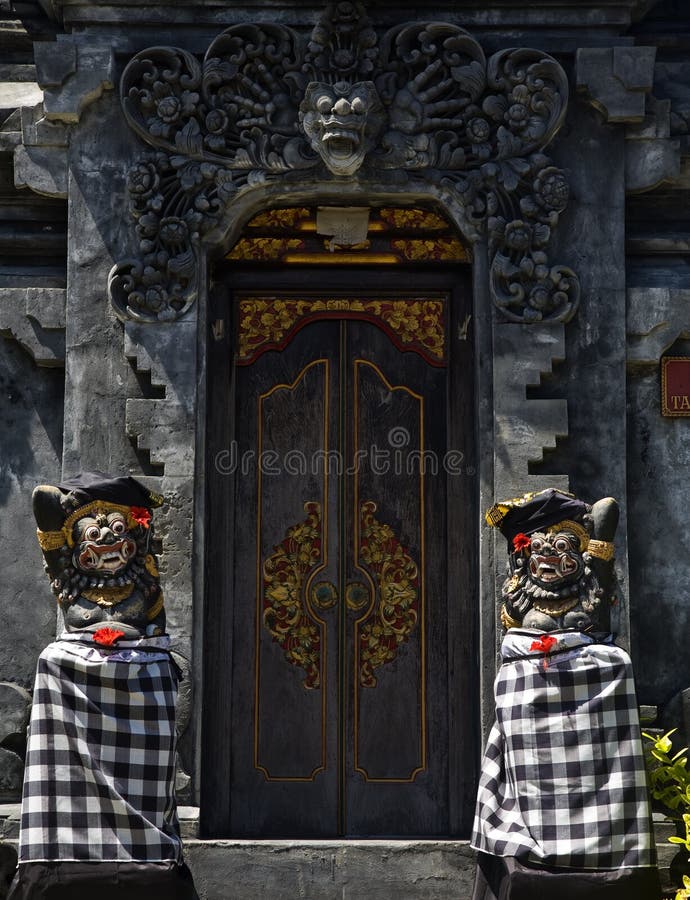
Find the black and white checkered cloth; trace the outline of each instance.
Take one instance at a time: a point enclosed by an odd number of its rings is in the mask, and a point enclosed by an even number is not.
[[[655,859],[644,760],[640,737],[636,696],[630,660],[625,652],[610,642],[598,643],[584,634],[570,632],[554,633],[558,643],[548,654],[530,647],[541,642],[542,633],[526,629],[510,629],[502,644],[503,663],[495,681],[496,721],[491,732],[482,765],[472,840],[473,848],[501,857],[514,857],[523,862],[558,867],[604,870],[655,865]]]
[[[19,849],[19,864],[41,861],[181,861],[181,848],[174,795],[176,673],[166,648],[168,638],[121,642],[109,649],[65,635],[43,651],[38,661],[25,770]]]

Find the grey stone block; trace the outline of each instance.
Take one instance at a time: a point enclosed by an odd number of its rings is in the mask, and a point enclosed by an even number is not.
[[[35,105],[23,107],[20,111],[22,141],[26,146],[37,147],[67,147],[69,141],[70,127],[61,122],[48,121],[45,117],[43,103],[41,102]]]
[[[464,841],[383,841],[188,841],[185,845],[185,857],[193,872],[196,886],[202,900],[294,900],[304,898],[311,900],[391,900],[394,896],[411,900],[467,900],[471,897],[475,865],[474,853]]]
[[[60,366],[64,364],[65,352],[64,330],[65,326],[65,290],[54,288],[8,288],[3,290],[0,305],[0,330],[7,332],[29,353],[39,366]]]
[[[625,165],[626,193],[637,193],[652,189],[665,181],[670,181],[679,177],[681,164],[680,141],[670,139],[670,122],[671,100],[658,100],[650,96],[647,100],[647,109],[644,120],[640,124],[629,125],[626,130]]]
[[[76,45],[71,50],[67,40],[55,45],[57,58],[64,52],[67,56],[67,62],[63,69],[49,51],[45,51],[45,69],[39,63],[39,80],[45,70],[45,77],[56,83],[52,86],[45,84],[44,106],[46,118],[71,123],[78,122],[83,110],[101,96],[103,92],[114,88],[114,60],[112,46]],[[73,65],[73,53],[76,53],[76,64]]]
[[[609,48],[579,48],[576,57],[576,77],[577,89],[588,96],[591,103],[611,122],[642,122],[645,111],[645,94],[652,91],[656,47],[613,47]]]
[[[35,42],[34,47],[34,57],[36,64],[38,81],[42,88],[56,88],[63,84],[67,78],[75,73],[77,68],[77,46],[70,41],[62,40],[57,42]]]
[[[565,358],[564,325],[531,325],[497,324],[494,329],[494,477],[496,499],[518,496],[527,491],[553,487],[568,490],[567,476],[534,476],[530,474],[530,464],[542,460],[544,448],[555,447],[556,438],[568,434],[567,404],[565,399],[527,400],[527,386],[540,384],[540,373],[551,372],[553,360]]]
[[[4,802],[21,799],[24,768],[24,762],[18,754],[0,745],[0,801]]]
[[[28,722],[32,700],[29,692],[20,686],[9,682],[0,682],[0,746],[7,745],[9,739],[16,736],[21,737],[25,734]]]
[[[14,841],[18,840],[21,815],[21,805],[18,801],[13,803],[0,803],[0,841]]]
[[[15,150],[14,159],[14,178],[15,186],[19,188],[26,187],[38,194],[49,197],[67,198],[67,161],[64,149],[51,147],[45,148],[25,145],[21,145]]]
[[[627,290],[627,364],[641,364],[656,365],[665,349],[671,345],[677,338],[685,334],[690,335],[690,290],[674,289],[663,287],[634,287]]]

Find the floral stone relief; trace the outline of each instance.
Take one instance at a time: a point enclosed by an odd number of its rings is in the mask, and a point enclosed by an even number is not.
[[[396,185],[429,194],[430,188],[452,194],[464,212],[464,231],[475,240],[487,235],[491,260],[490,283],[493,300],[505,320],[516,322],[566,322],[575,314],[580,296],[576,273],[551,261],[547,251],[550,235],[569,199],[567,178],[542,151],[558,131],[566,112],[568,88],[565,72],[553,58],[535,49],[506,49],[487,58],[478,42],[462,28],[442,22],[398,25],[379,37],[360,3],[342,2],[329,5],[309,37],[277,24],[243,24],[230,27],[212,42],[202,62],[185,50],[158,46],[138,53],[125,68],[121,83],[122,106],[130,127],[153,149],[141,155],[128,174],[129,201],[139,241],[138,255],[118,263],[109,274],[109,292],[118,316],[145,322],[168,321],[182,316],[195,300],[198,261],[204,236],[229,216],[229,207],[239,195],[269,182],[297,183],[306,177]]]

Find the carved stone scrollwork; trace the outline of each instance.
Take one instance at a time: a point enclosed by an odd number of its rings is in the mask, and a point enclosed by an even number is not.
[[[139,256],[120,262],[111,272],[109,289],[118,316],[145,321],[165,321],[181,316],[193,302],[202,237],[220,222],[235,195],[267,181],[304,177],[405,181],[440,186],[454,193],[475,236],[488,231],[491,260],[491,289],[496,306],[508,322],[568,321],[578,306],[579,284],[572,270],[550,263],[545,247],[570,194],[565,176],[541,151],[557,133],[566,112],[568,89],[566,74],[554,59],[536,50],[510,48],[486,58],[480,44],[459,26],[443,23],[414,23],[393,28],[379,40],[360,3],[342,2],[329,5],[307,41],[292,29],[274,24],[232,26],[213,41],[202,63],[186,51],[161,46],[140,52],[125,68],[121,85],[123,109],[129,125],[157,152],[143,154],[128,175],[130,207],[137,224]]]

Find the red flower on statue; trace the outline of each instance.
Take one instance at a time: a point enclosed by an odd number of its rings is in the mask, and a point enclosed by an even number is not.
[[[531,540],[525,533],[519,533],[514,536],[512,543],[515,552],[520,552],[524,549],[530,548],[531,544]]]
[[[139,525],[148,529],[152,516],[150,510],[144,507],[139,507],[133,506],[131,509],[131,518]]]
[[[549,653],[558,642],[558,640],[551,635],[546,634],[541,636],[539,640],[533,642],[530,646],[530,651],[538,651],[546,653]]]
[[[103,646],[111,646],[120,638],[125,636],[125,632],[107,627],[103,627],[94,632],[93,637],[93,641]]]

